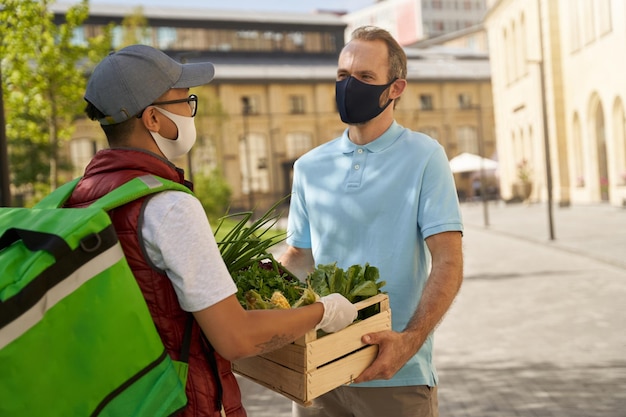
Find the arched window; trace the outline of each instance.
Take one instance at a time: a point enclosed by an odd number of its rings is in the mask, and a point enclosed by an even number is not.
[[[520,20],[520,51],[519,55],[520,59],[520,70],[522,75],[526,75],[528,73],[528,69],[527,54],[528,54],[527,47],[527,37],[526,28],[525,15],[522,13]]]
[[[508,84],[510,83],[512,78],[511,71],[510,59],[511,49],[509,44],[507,28],[503,28],[503,39],[502,48],[504,59],[504,75],[505,83]]]
[[[613,114],[613,122],[614,126],[613,131],[613,143],[615,150],[615,161],[617,180],[620,185],[626,185],[626,116],[625,116],[623,103],[619,97],[615,102]]]

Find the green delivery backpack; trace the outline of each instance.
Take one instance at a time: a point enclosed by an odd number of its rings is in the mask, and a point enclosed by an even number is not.
[[[185,186],[154,176],[144,176],[130,181],[106,195],[87,208],[60,208],[75,187],[77,179],[57,189],[33,208],[0,208],[0,416],[23,417],[74,417],[91,416],[114,417],[147,417],[170,416],[183,409],[187,401],[184,387],[187,375],[187,363],[173,361],[166,352],[150,315],[147,305],[128,265],[107,211],[149,194],[169,189],[190,192]]]

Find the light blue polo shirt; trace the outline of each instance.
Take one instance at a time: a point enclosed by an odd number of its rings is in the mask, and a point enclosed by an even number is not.
[[[350,141],[347,129],[342,136],[310,151],[297,160],[294,167],[293,191],[288,220],[288,245],[301,248],[311,248],[316,265],[337,262],[338,266],[345,269],[354,264],[369,264],[379,268],[381,278],[387,284],[381,289],[389,294],[393,330],[402,331],[415,311],[430,270],[430,258],[424,239],[437,233],[463,230],[462,221],[455,185],[444,150],[438,142],[423,134],[411,131],[394,122],[386,132],[374,141],[364,146],[357,145]],[[432,361],[432,333],[419,352],[390,380],[379,380],[361,384],[359,386],[437,385],[437,377]]]

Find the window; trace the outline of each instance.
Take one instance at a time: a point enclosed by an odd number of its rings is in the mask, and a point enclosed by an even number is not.
[[[458,95],[458,100],[459,108],[462,109],[471,109],[472,107],[472,102],[471,95],[467,93],[462,93]]]
[[[437,140],[439,135],[438,134],[438,129],[435,127],[422,127],[424,128],[420,128],[419,131],[431,137],[432,138]]]
[[[323,29],[308,31],[295,30],[291,31],[287,30],[239,29],[225,29],[215,28],[163,26],[155,24],[149,27],[133,29],[117,26],[113,28],[113,47],[117,49],[128,43],[141,43],[173,51],[219,51],[260,52],[277,51],[301,53],[338,53],[341,47],[335,40],[340,33],[335,33],[333,29]],[[73,39],[76,43],[103,33],[105,26],[101,25],[85,25],[76,29]]]
[[[263,135],[256,133],[249,133],[245,141],[240,141],[240,146],[239,150],[240,158],[240,168],[242,176],[242,192],[247,195],[251,190],[254,192],[269,192],[269,175],[267,167],[267,141]]]
[[[301,95],[292,95],[289,97],[290,109],[290,113],[293,114],[304,114],[305,112],[305,97]]]
[[[466,152],[475,154],[479,154],[478,150],[478,146],[477,133],[476,128],[472,126],[461,126],[457,128],[456,133],[459,153]]]
[[[254,115],[258,115],[260,112],[259,107],[259,101],[260,101],[258,96],[242,96],[241,100],[242,106],[242,114]]]
[[[305,132],[294,132],[287,134],[286,140],[286,154],[287,158],[291,159],[295,159],[299,157],[311,149],[312,149],[312,134]]]
[[[419,96],[420,102],[420,106],[421,110],[433,110],[433,104],[432,95],[428,94],[422,94]]]
[[[611,17],[612,19],[611,8],[611,4],[609,0],[598,0],[596,4],[598,8],[598,26],[599,34],[602,35],[606,34],[612,31],[612,24]]]
[[[209,174],[214,170],[218,168],[218,155],[215,142],[216,142],[215,138],[206,134],[200,134],[191,154],[194,171],[198,171],[205,174]]]
[[[71,40],[71,44],[77,46],[86,46],[88,45],[87,40],[85,36],[85,31],[83,27],[73,28],[73,35]]]
[[[70,142],[70,152],[72,164],[74,168],[74,176],[80,176],[91,159],[94,156],[98,149],[97,144],[94,140],[86,138],[78,138]]]
[[[594,7],[592,2],[588,1],[583,3],[584,15],[583,13],[584,23],[583,29],[584,43],[587,44],[592,43],[595,39],[596,35],[595,20]]]

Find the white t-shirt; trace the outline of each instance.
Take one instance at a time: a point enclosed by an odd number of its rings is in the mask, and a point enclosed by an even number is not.
[[[157,267],[165,271],[172,282],[182,309],[191,312],[202,310],[236,293],[237,288],[223,261],[206,215],[198,199],[192,195],[178,191],[164,191],[153,196],[146,205],[141,230],[144,245],[149,259]]]

